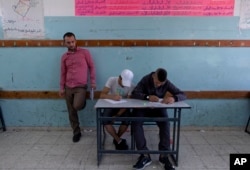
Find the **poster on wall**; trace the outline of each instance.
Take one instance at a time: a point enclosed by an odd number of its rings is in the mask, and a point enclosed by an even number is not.
[[[43,0],[0,0],[0,5],[2,13],[2,23],[3,29],[4,39],[43,39],[45,33],[44,28],[45,30],[44,25]]]
[[[248,0],[241,0],[240,9],[240,13],[239,28],[242,29],[250,29],[250,1]]]
[[[234,6],[235,0],[75,0],[75,15],[78,16],[233,16],[234,12]]]

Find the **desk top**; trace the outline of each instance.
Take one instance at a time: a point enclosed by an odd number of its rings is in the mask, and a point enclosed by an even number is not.
[[[172,104],[165,104],[158,102],[150,102],[145,100],[131,99],[124,99],[121,101],[114,101],[106,99],[98,99],[97,104],[96,102],[95,107],[96,109],[101,108],[167,108],[171,109],[170,108],[174,109],[175,108],[189,109],[192,107],[183,101],[177,102],[176,102]]]

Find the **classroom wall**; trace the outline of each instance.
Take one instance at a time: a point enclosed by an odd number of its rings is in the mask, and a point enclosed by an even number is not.
[[[249,90],[250,75],[249,58],[250,49],[245,47],[230,48],[220,47],[88,47],[91,53],[95,62],[97,73],[97,90],[101,90],[109,76],[118,76],[123,68],[128,68],[134,71],[135,75],[134,81],[135,85],[141,77],[159,67],[163,67],[167,69],[169,75],[169,79],[182,90],[196,91],[209,90],[213,91],[220,90]],[[226,17],[85,17],[63,16],[45,16],[45,21],[46,39],[62,39],[63,34],[68,31],[74,32],[78,39],[178,39],[242,39],[247,40],[250,36],[250,30],[240,30],[238,26],[239,20],[239,16]],[[4,90],[26,90],[35,91],[43,90],[54,91],[59,90],[59,79],[60,61],[61,55],[67,50],[63,47],[30,47],[24,48],[17,47],[13,48],[0,48],[0,87]],[[48,100],[46,99],[0,99],[0,104],[2,108],[7,127],[35,127],[39,126],[46,127],[70,127],[65,102],[63,99]],[[183,111],[182,120],[182,126],[193,126],[226,127],[245,126],[249,113],[249,100],[245,99],[188,99],[187,103],[191,105],[193,109]],[[95,114],[94,105],[96,101],[88,100],[86,109],[79,113],[82,126],[95,126]],[[3,39],[2,26],[0,23],[0,38]]]

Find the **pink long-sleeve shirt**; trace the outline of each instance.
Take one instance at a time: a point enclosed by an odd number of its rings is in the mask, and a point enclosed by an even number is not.
[[[61,59],[61,64],[60,85],[60,90],[64,90],[65,86],[73,88],[74,87],[82,86],[87,85],[88,81],[88,73],[90,73],[90,80],[91,84],[96,84],[96,75],[94,63],[90,54],[88,50],[87,49],[77,48],[76,52],[71,52],[69,51],[63,54],[62,58]]]

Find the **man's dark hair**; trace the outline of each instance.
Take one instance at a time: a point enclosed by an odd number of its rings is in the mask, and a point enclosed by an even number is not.
[[[68,32],[64,34],[63,39],[65,39],[65,37],[69,37],[73,36],[75,39],[75,34],[71,32]]]
[[[166,70],[162,68],[158,68],[156,71],[156,73],[157,77],[160,82],[164,82],[167,78],[167,71]]]

